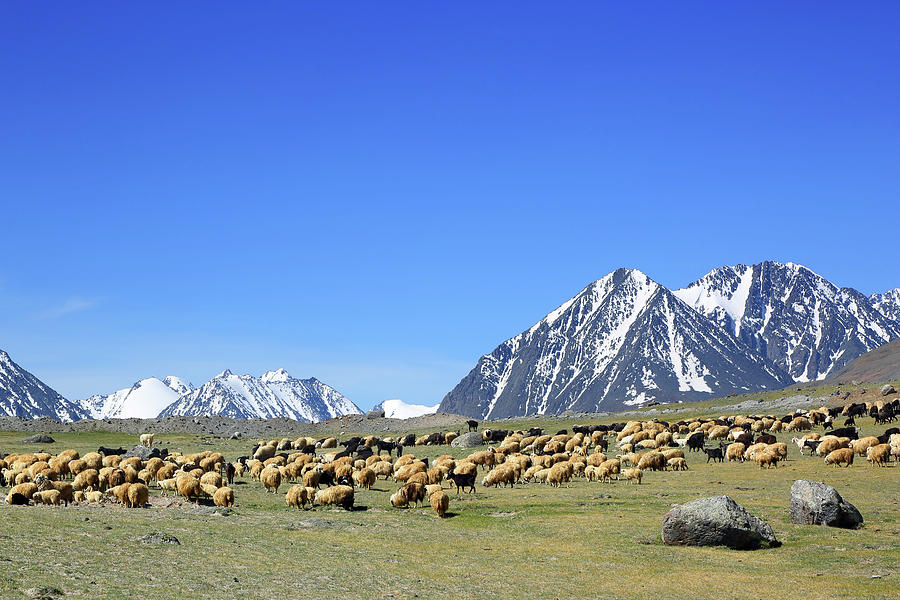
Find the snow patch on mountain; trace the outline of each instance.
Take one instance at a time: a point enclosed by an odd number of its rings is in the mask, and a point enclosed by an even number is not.
[[[86,418],[89,414],[80,404],[69,401],[13,361],[5,351],[0,350],[0,415],[17,416],[29,419],[48,417],[65,422]]]
[[[381,409],[385,411],[385,418],[407,419],[436,413],[440,404],[431,405],[413,404],[407,403],[399,399],[390,399],[382,402],[375,406],[373,410]]]
[[[90,418],[97,419],[120,418],[154,418],[164,409],[183,395],[193,390],[191,384],[175,376],[168,376],[163,380],[153,377],[142,379],[129,388],[125,388],[106,395],[95,395],[81,402],[90,413]]]

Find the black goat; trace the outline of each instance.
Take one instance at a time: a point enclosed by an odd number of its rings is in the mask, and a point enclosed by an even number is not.
[[[463,492],[467,488],[471,488],[471,493],[475,494],[476,492],[475,488],[476,472],[465,474],[460,474],[452,473],[447,475],[447,478],[455,484],[457,488],[457,494],[460,494],[460,488]]]
[[[719,448],[703,448],[702,450],[707,456],[707,464],[711,460],[720,462],[724,462],[724,455],[723,450],[720,446]]]
[[[471,419],[466,421],[467,427],[468,425],[468,430],[469,432],[476,431],[478,430],[479,422],[479,421]]]
[[[98,447],[98,452],[104,456],[117,455],[123,455],[128,451],[124,448],[109,448],[102,446]]]
[[[687,437],[686,445],[690,451],[702,451],[704,444],[704,432],[696,432]]]

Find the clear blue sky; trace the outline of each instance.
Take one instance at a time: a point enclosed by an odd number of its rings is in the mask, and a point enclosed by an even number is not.
[[[125,387],[146,376],[179,375],[199,384],[225,368],[246,374],[284,367],[297,377],[320,377],[365,408],[389,397],[434,404],[468,372],[478,357],[527,327],[589,283],[620,266],[637,267],[667,287],[678,288],[720,265],[773,259],[803,263],[836,283],[870,293],[900,286],[896,225],[900,207],[900,4],[886,3],[496,3],[265,3],[4,3],[0,15],[0,349],[72,400]]]

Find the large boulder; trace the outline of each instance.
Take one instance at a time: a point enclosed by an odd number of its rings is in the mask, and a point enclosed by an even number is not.
[[[482,434],[478,432],[469,432],[460,435],[451,442],[451,447],[464,448],[471,448],[484,445]]]
[[[139,457],[143,462],[155,457],[160,457],[161,454],[159,448],[152,448],[141,445],[136,445],[121,456],[122,458]]]
[[[33,436],[28,437],[21,440],[24,443],[47,444],[51,444],[56,442],[53,438],[47,434],[38,434]]]
[[[385,411],[382,409],[373,409],[368,411],[365,415],[366,419],[376,419],[385,417]]]
[[[890,384],[886,384],[882,386],[880,390],[881,396],[886,396],[891,394],[896,393],[896,392],[895,388],[891,385]]]
[[[796,480],[792,486],[790,492],[790,514],[791,522],[797,524],[811,524],[854,529],[861,527],[863,523],[863,518],[855,506],[843,499],[839,493],[832,487],[822,482],[816,482],[804,480]]]
[[[663,518],[662,531],[662,539],[666,545],[714,546],[721,545],[734,549],[756,549],[762,547],[776,547],[782,545],[777,540],[772,529],[767,523],[752,515],[728,496],[719,496],[699,499],[672,508]]]

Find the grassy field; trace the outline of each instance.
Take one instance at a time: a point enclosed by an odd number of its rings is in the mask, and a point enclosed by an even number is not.
[[[774,470],[760,470],[753,464],[706,464],[704,456],[690,453],[688,472],[647,472],[642,485],[592,483],[580,479],[561,489],[533,484],[498,490],[478,486],[477,497],[451,495],[451,518],[440,520],[428,509],[391,509],[388,498],[398,485],[379,480],[374,491],[357,491],[355,511],[319,508],[302,512],[285,506],[283,494],[266,494],[259,483],[248,478],[235,483],[236,507],[232,516],[195,515],[181,501],[167,508],[157,500],[152,508],[127,510],[116,505],[55,507],[0,505],[0,598],[28,598],[40,587],[56,588],[65,598],[266,598],[302,596],[372,598],[642,598],[897,598],[900,585],[900,467],[874,468],[862,461],[847,470],[824,466],[821,459],[803,456],[791,445],[788,463]],[[673,504],[725,493],[772,525],[783,547],[746,553],[718,548],[667,547],[660,542],[661,519]],[[826,481],[857,506],[866,520],[865,528],[854,531],[790,524],[788,513],[789,488],[799,478]],[[248,453],[249,442],[189,435],[158,435],[167,448],[186,452],[215,449],[232,458]],[[58,433],[50,451],[135,444],[134,435]],[[0,451],[35,451],[21,442],[21,432],[0,432]],[[181,545],[146,545],[138,538],[156,530],[178,537]],[[554,430],[571,426],[571,420],[521,420],[512,426],[542,425]],[[418,456],[469,453],[444,446],[410,449]],[[876,431],[868,417],[860,423],[865,434]]]

